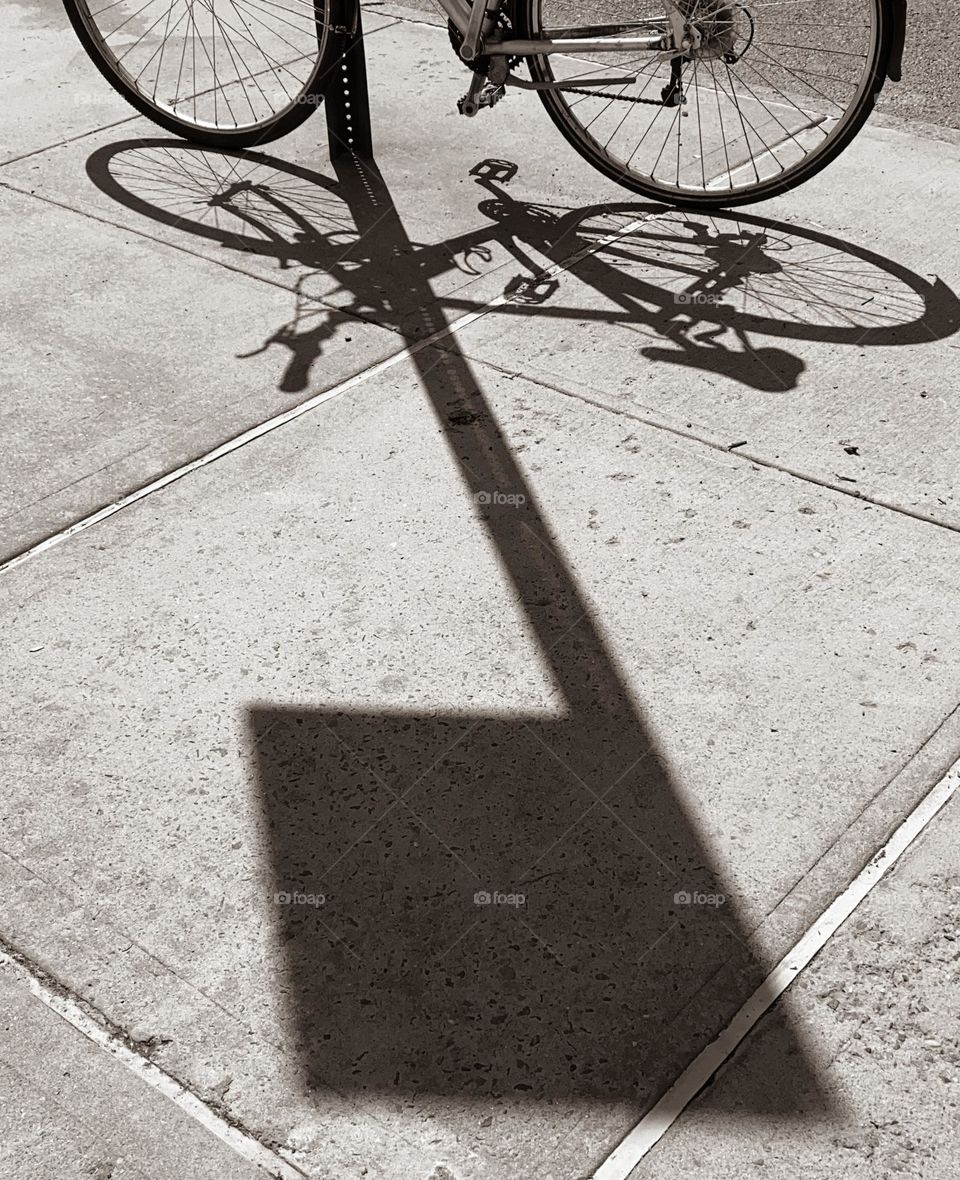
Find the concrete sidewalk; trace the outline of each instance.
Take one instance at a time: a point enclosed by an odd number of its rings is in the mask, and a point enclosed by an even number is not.
[[[442,1180],[577,1180],[595,1169],[959,755],[958,471],[958,147],[874,128],[805,189],[737,216],[683,216],[639,204],[572,158],[530,95],[469,122],[454,113],[463,82],[439,28],[372,10],[368,46],[379,173],[330,168],[321,115],[265,155],[238,160],[167,139],[106,91],[49,8],[13,7],[33,60],[55,63],[69,84],[37,122],[5,110],[0,219],[6,245],[2,553],[9,558],[319,394],[329,399],[2,573],[4,841],[1,935],[20,956],[217,1113],[307,1176]],[[639,1174],[794,1175],[797,1152],[756,1148],[767,1137],[805,1141],[805,1175],[846,1169],[864,1117],[880,1118],[867,1159],[928,1179],[952,1174],[956,1031],[915,1016],[942,988],[946,934],[911,977],[893,952],[914,888],[927,890],[945,931],[955,876],[939,848],[957,821],[952,803],[855,926],[831,943],[723,1079],[640,1166]],[[185,1123],[184,1112],[37,1014],[12,981],[5,1060],[36,1096],[45,1073],[81,1057],[112,1105],[92,1116],[88,1086],[68,1086],[59,1099],[73,1122],[31,1097],[12,1133],[14,1175],[40,1174],[53,1150],[78,1174],[123,1157],[131,1175],[248,1174],[257,1166]],[[901,1005],[907,1059],[951,1077],[912,1099],[924,1149],[899,1154],[881,1073],[836,1068],[837,1031],[813,995],[861,992],[864,1011]],[[270,195],[273,233],[210,203],[239,174]],[[863,970],[871,955],[897,973],[897,996]],[[858,1040],[877,1053],[889,1026],[866,1017]],[[474,321],[423,348],[417,342],[473,311]],[[388,85],[399,53],[417,85]],[[82,1127],[111,1123],[94,1155]],[[164,1128],[164,1149],[149,1146],[145,1126]]]
[[[882,881],[850,922],[789,991],[779,1011],[771,1014],[720,1078],[637,1170],[636,1180],[665,1176],[833,1176],[861,1178],[894,1175],[941,1180],[954,1176],[960,1066],[955,1013],[959,1003],[956,915],[960,882],[957,871],[958,810],[954,804],[908,853],[891,877]],[[795,1020],[808,1031],[820,1078],[833,1097],[834,1113],[827,1119],[806,1118],[804,1094],[793,1117],[758,1120],[750,1116],[759,1090],[792,1084],[788,1027]]]
[[[221,1141],[166,1096],[138,1078],[106,1050],[92,1042],[28,991],[22,975],[0,964],[0,1168],[5,1176],[34,1180],[55,1175],[65,1180],[177,1180],[188,1176],[197,1180],[253,1180],[266,1174],[262,1168],[243,1159],[233,1147]]]

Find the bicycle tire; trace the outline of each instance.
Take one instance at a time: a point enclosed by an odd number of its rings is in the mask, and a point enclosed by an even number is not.
[[[118,72],[107,46],[97,39],[92,29],[88,0],[63,0],[66,13],[81,44],[94,65],[109,84],[135,110],[163,129],[191,142],[217,148],[242,149],[272,142],[296,129],[321,105],[333,70],[342,56],[346,46],[345,37],[332,31],[332,0],[317,0],[324,8],[323,28],[324,32],[308,82],[292,104],[272,118],[268,118],[253,126],[232,129],[207,127],[177,116],[164,109],[127,82]]]
[[[731,208],[777,197],[810,179],[835,160],[860,132],[870,115],[886,78],[895,36],[896,18],[893,0],[871,0],[877,27],[872,52],[855,109],[849,110],[839,132],[819,150],[785,173],[768,178],[740,191],[714,190],[697,192],[656,183],[632,171],[599,144],[572,115],[560,91],[538,90],[538,96],[552,122],[579,155],[610,180],[653,201],[675,207],[705,210]],[[540,16],[543,0],[518,0],[517,6],[524,31],[519,34],[525,39],[535,39],[543,35]],[[525,58],[534,82],[554,81],[549,55]]]

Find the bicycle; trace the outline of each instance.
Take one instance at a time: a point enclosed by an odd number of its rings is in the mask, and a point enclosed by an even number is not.
[[[536,92],[557,128],[578,153],[607,177],[654,201],[690,208],[732,207],[777,196],[809,179],[838,156],[862,129],[886,80],[900,80],[906,0],[855,0],[842,20],[829,0],[523,0],[437,0],[448,18],[452,48],[473,76],[458,109],[466,117],[494,107],[510,88]],[[136,110],[167,130],[199,144],[236,150],[265,144],[297,128],[321,103],[349,37],[355,0],[63,0],[76,32],[100,72]]]

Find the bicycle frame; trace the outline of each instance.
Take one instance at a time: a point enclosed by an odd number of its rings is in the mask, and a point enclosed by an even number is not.
[[[468,61],[480,54],[495,56],[517,56],[635,51],[658,51],[670,48],[670,37],[664,33],[662,25],[652,21],[638,21],[637,26],[647,25],[660,31],[639,37],[568,37],[549,39],[503,39],[495,28],[494,21],[502,0],[487,0],[486,5],[478,2],[471,5],[465,0],[436,0],[464,38],[461,56]],[[610,31],[615,32],[625,27],[621,25],[610,25]]]

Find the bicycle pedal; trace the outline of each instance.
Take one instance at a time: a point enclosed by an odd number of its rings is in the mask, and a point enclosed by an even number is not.
[[[497,85],[486,83],[477,95],[472,91],[457,101],[457,107],[460,114],[469,117],[474,117],[481,108],[493,106],[503,98],[505,93],[505,88],[503,84]]]

